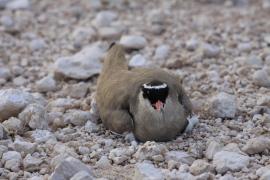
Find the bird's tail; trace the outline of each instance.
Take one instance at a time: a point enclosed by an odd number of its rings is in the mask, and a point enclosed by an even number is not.
[[[113,43],[111,44],[104,61],[103,67],[103,71],[107,72],[110,71],[115,71],[128,69],[128,63],[125,57],[125,52],[123,46],[120,45],[115,43]]]

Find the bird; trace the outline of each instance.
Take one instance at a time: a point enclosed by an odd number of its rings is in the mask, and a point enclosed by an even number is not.
[[[105,57],[102,69],[97,82],[96,100],[101,120],[105,128],[117,133],[132,132],[137,140],[142,142],[149,141],[168,141],[174,139],[183,132],[189,123],[187,119],[192,113],[192,105],[190,100],[182,86],[181,80],[178,76],[160,68],[142,68],[144,67],[129,69],[127,61],[125,57],[125,50],[123,46],[114,42],[110,47]]]

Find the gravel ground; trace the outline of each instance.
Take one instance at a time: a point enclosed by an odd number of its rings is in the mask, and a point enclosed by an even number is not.
[[[270,0],[189,0],[154,1],[140,0],[136,1],[126,0],[82,0],[78,1],[64,0],[0,0],[0,158],[0,179],[63,180],[104,179],[179,179],[196,180],[219,179],[225,180],[242,179],[270,179],[270,90],[270,15]],[[136,142],[131,134],[118,135],[106,130],[97,120],[98,116],[94,99],[97,75],[100,70],[105,52],[111,41],[118,41],[127,48],[138,49],[127,54],[131,66],[158,66],[176,73],[183,78],[183,85],[193,102],[195,114],[199,117],[199,122],[190,133],[185,134],[169,142]]]

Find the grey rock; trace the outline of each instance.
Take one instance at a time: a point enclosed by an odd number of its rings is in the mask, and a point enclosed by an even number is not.
[[[43,161],[41,159],[34,157],[29,154],[27,154],[23,161],[23,166],[26,171],[33,172],[39,170],[40,170],[40,166],[39,166]]]
[[[95,133],[99,131],[99,126],[96,124],[90,121],[87,121],[84,128],[86,132],[91,133]]]
[[[25,123],[28,124],[31,129],[48,129],[48,124],[47,113],[45,107],[39,104],[29,104],[19,115],[19,119]]]
[[[268,180],[269,179],[270,169],[270,165],[268,165],[260,168],[256,171],[256,175],[260,177],[260,180]]]
[[[56,136],[55,138],[54,134],[47,130],[42,130],[36,129],[38,130],[33,131],[31,135],[31,136],[37,144],[38,143],[44,143],[49,140],[56,141]]]
[[[252,50],[252,46],[251,43],[247,42],[242,42],[244,43],[239,43],[237,46],[238,49],[242,52],[248,52]]]
[[[247,64],[252,66],[256,66],[260,67],[263,66],[263,60],[259,57],[255,55],[252,55],[248,57],[246,61]]]
[[[257,101],[257,105],[260,106],[266,106],[270,107],[270,96],[268,95],[262,95]]]
[[[100,161],[97,161],[96,165],[98,168],[102,168],[105,169],[110,167],[111,166],[111,162],[110,161],[107,157],[108,156],[100,156],[102,157],[98,160]]]
[[[70,123],[77,126],[81,126],[86,125],[84,124],[88,121],[86,120],[90,120],[91,116],[90,112],[79,110],[72,110],[68,111],[68,112],[64,114],[64,122],[66,123]]]
[[[85,171],[80,171],[73,176],[72,177],[70,180],[94,180],[95,179],[92,175]]]
[[[56,82],[52,76],[49,75],[45,77],[36,82],[36,87],[38,92],[44,92],[55,91],[57,89],[57,85]]]
[[[125,48],[130,49],[141,49],[145,47],[147,43],[146,39],[145,38],[141,36],[131,35],[126,35],[122,36],[120,40],[120,44],[124,46]]]
[[[197,159],[199,160],[195,160],[190,167],[190,172],[194,175],[196,176],[204,173],[207,172],[211,171],[212,169],[211,165],[206,161],[201,159]]]
[[[211,103],[210,110],[211,114],[215,116],[215,117],[224,118],[234,118],[236,113],[237,109],[236,97],[233,95],[228,94],[223,92],[220,93],[211,99]]]
[[[100,0],[89,0],[90,7],[94,9],[100,9],[102,6],[102,4]]]
[[[87,83],[81,82],[77,84],[69,85],[65,86],[63,90],[65,95],[68,96],[72,97],[73,98],[83,98],[85,97],[87,93],[89,88],[88,87],[89,85]]]
[[[0,105],[0,122],[1,122],[13,116],[14,117],[15,117],[30,103],[34,101],[33,96],[30,94],[26,92],[24,92],[18,89],[6,89],[4,90],[0,90],[0,100],[1,98]]]
[[[30,0],[13,0],[9,2],[6,6],[6,8],[13,10],[24,9],[29,9],[31,5],[29,1]]]
[[[24,124],[20,119],[13,117],[10,118],[2,123],[5,128],[6,129],[8,130],[6,131],[17,133],[15,134],[20,134],[24,132]]]
[[[92,45],[86,47],[79,52],[72,56],[68,57],[62,57],[56,60],[55,64],[54,65],[54,70],[56,77],[64,78],[62,77],[77,79],[87,79],[92,76],[96,74],[100,73],[102,66],[100,61],[104,55],[105,50],[100,47],[96,45]]]
[[[11,72],[8,68],[2,67],[0,67],[0,78],[3,79],[7,80],[11,78]]]
[[[219,47],[211,44],[205,44],[207,43],[203,44],[202,48],[203,52],[203,56],[207,58],[214,58],[218,57],[221,51]]]
[[[167,57],[168,59],[170,52],[170,47],[167,45],[161,45],[156,48],[154,57],[155,59],[166,60]]]
[[[147,63],[145,58],[140,54],[137,54],[133,56],[129,62],[129,66],[134,67],[141,67],[146,65]]]
[[[20,169],[20,167],[22,160],[21,154],[15,151],[8,151],[4,153],[3,153],[1,162],[5,164],[5,166],[4,167],[8,169],[9,169],[14,172],[18,172]]]
[[[183,151],[168,151],[165,155],[165,157],[166,161],[173,160],[177,162],[186,164],[190,165],[195,161],[194,157],[193,157],[189,154]]]
[[[249,165],[250,159],[249,157],[235,152],[224,151],[220,151],[214,155],[213,161],[213,165],[214,165],[217,172],[222,174],[230,170],[230,171],[235,172],[239,171],[243,168],[247,167]]]
[[[95,18],[93,23],[94,23],[95,26],[99,27],[103,27],[110,26],[112,22],[118,18],[118,14],[116,12],[110,11],[102,11],[98,13]]]
[[[270,9],[270,0],[262,0],[262,7],[265,9]]]
[[[34,51],[36,51],[44,49],[46,46],[46,44],[44,40],[42,39],[34,39],[30,42],[30,46],[29,44],[31,50]]]
[[[78,151],[81,155],[88,154],[90,153],[90,149],[88,147],[80,146],[78,149]]]
[[[99,28],[98,32],[100,37],[103,39],[118,39],[121,35],[122,31],[117,28],[111,27],[101,27],[103,28]]]
[[[211,141],[207,147],[205,154],[206,158],[210,160],[212,160],[214,156],[217,152],[221,151],[221,150],[223,146],[217,142],[215,141]]]
[[[22,153],[25,155],[27,154],[31,154],[36,150],[37,146],[37,144],[35,143],[33,143],[25,141],[22,139],[18,137],[17,136],[13,144],[15,152],[16,151]]]
[[[198,40],[196,38],[192,38],[186,42],[186,46],[187,50],[192,51],[196,50],[198,48],[199,44]]]
[[[260,153],[268,149],[270,149],[270,139],[266,137],[262,136],[254,138],[248,140],[246,144],[243,148],[242,150],[247,153],[250,154],[255,154]]]
[[[68,157],[59,164],[56,167],[54,171],[50,177],[49,176],[49,180],[67,180],[74,176],[77,173],[81,171],[84,171],[91,175],[92,173],[89,167],[88,166],[84,164],[80,161],[79,160],[72,157]]]
[[[154,167],[154,165],[149,163],[144,163],[144,162],[142,163],[137,163],[135,167],[135,172],[133,178],[135,180],[139,179],[142,180],[147,180],[151,179],[156,180],[164,180],[165,178],[162,173],[160,169]]]
[[[120,164],[129,159],[130,157],[135,151],[134,147],[130,146],[129,148],[116,148],[111,150],[109,154],[109,159],[110,159],[116,164]]]
[[[0,8],[5,8],[8,2],[10,2],[10,0],[0,0]]]
[[[3,152],[4,153],[8,151],[8,147],[3,145],[0,145],[0,159],[2,159]]]
[[[84,46],[85,45],[90,44],[88,43],[96,37],[96,32],[93,28],[89,27],[77,27],[73,32],[71,37],[73,41],[74,45],[76,48],[80,48]]]
[[[264,70],[260,70],[256,71],[253,75],[253,81],[256,85],[269,88],[270,86],[270,78],[268,73]]]
[[[168,153],[168,150],[166,146],[162,144],[159,144],[155,142],[151,142],[149,141],[141,145],[140,145],[138,149],[134,155],[135,158],[140,161],[147,160],[152,160],[152,157],[157,155],[161,155],[164,156],[167,151]]]

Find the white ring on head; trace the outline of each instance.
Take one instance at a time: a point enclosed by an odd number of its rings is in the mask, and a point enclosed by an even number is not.
[[[145,84],[143,84],[143,87],[146,89],[163,89],[167,87],[167,84],[163,83],[164,84],[153,86]]]

